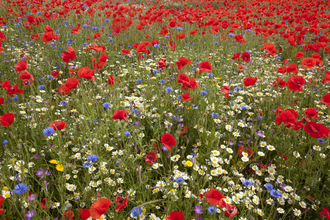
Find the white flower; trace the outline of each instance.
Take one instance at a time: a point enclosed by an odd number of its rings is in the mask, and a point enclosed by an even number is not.
[[[301,215],[301,211],[297,209],[293,209],[294,215],[296,216],[300,216]]]
[[[265,154],[263,152],[259,151],[258,154],[260,156],[265,156]]]
[[[242,156],[244,157],[241,158],[243,162],[248,162],[249,160],[249,158],[247,157]]]

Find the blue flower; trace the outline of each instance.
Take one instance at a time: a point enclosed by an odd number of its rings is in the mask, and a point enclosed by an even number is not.
[[[173,89],[171,88],[166,88],[165,91],[168,92],[168,93],[173,91]]]
[[[320,144],[324,144],[325,142],[322,138],[318,138],[317,140]]]
[[[204,90],[202,90],[201,93],[202,95],[206,95],[208,93]]]
[[[241,108],[243,110],[247,109],[248,108],[244,105],[242,105]]]
[[[160,81],[159,79],[159,83],[165,83],[165,79],[161,79]]]
[[[139,80],[136,80],[136,82],[140,83],[144,80],[141,79],[137,79]]]
[[[133,207],[131,214],[136,217],[137,216],[141,215],[142,211],[140,207],[135,207],[134,209]]]
[[[178,184],[183,183],[185,182],[183,177],[178,177],[176,180],[176,181]]]
[[[91,162],[87,162],[83,164],[83,167],[85,168],[89,168],[93,165],[92,164]]]
[[[266,182],[265,187],[267,190],[272,190],[273,189],[273,185],[271,183],[267,183]]]
[[[258,119],[258,120],[262,121],[260,120],[263,120],[263,117],[259,116]]]
[[[274,57],[277,59],[281,59],[281,57],[279,56]]]
[[[58,104],[61,106],[64,106],[69,103],[66,101],[62,101]]]
[[[219,113],[215,113],[213,112],[211,113],[212,117],[216,117],[214,118],[219,117]]]
[[[5,140],[1,143],[4,145],[6,145],[8,142],[9,141]]]
[[[215,210],[215,207],[213,206],[209,206],[211,207],[207,207],[209,208],[207,209],[210,214],[213,214]]]
[[[109,39],[109,42],[113,42],[113,39]]]
[[[194,109],[198,109],[198,105],[197,104],[193,104],[192,107]]]
[[[105,102],[103,105],[104,108],[108,108],[110,105],[110,103],[109,102]]]
[[[43,129],[43,134],[49,136],[51,136],[55,131],[53,127],[49,127],[45,129]]]
[[[207,73],[207,76],[211,78],[213,75],[212,73]]]
[[[28,187],[27,185],[23,183],[20,183],[14,187],[13,193],[16,194],[21,194],[26,192],[28,188]]]
[[[270,195],[276,198],[278,198],[282,195],[280,191],[278,190],[273,189],[270,191]]]
[[[247,186],[245,187],[253,186],[253,181],[252,180],[244,179],[246,180],[242,181],[243,185]]]
[[[39,85],[39,89],[44,89],[46,87],[43,85]]]
[[[232,33],[229,33],[230,38],[231,37],[234,37],[236,35]]]
[[[124,135],[128,137],[131,135],[129,131],[125,131],[127,132],[124,132]]]
[[[242,90],[242,88],[240,87],[236,87],[235,90],[238,91]]]
[[[93,154],[89,156],[88,159],[89,161],[96,162],[98,158],[98,156],[94,154]]]
[[[13,97],[13,101],[17,101],[18,99],[17,95],[16,97]]]

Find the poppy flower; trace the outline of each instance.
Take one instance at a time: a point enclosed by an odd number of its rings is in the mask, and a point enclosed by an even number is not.
[[[288,128],[292,127],[294,131],[295,130],[296,131],[304,127],[305,126],[301,123],[308,121],[304,118],[300,119],[302,120],[296,121],[293,123],[289,123],[285,126]]]
[[[285,81],[278,76],[276,79],[277,80],[273,82],[273,86],[275,87],[279,86],[279,88],[284,88],[286,84],[286,81]]]
[[[180,33],[176,35],[176,39],[178,40],[179,39],[184,39],[185,37],[185,33],[183,32],[184,33]]]
[[[156,153],[152,152],[148,152],[146,156],[145,155],[144,159],[147,163],[151,165],[155,163],[157,159],[157,157],[158,157]]]
[[[189,82],[189,78],[187,74],[186,73],[182,73],[178,75],[177,80],[178,85],[179,83],[183,83],[184,81]]]
[[[330,106],[330,93],[328,93],[319,101],[321,102],[328,106],[329,108]]]
[[[300,65],[300,66],[311,69],[316,65],[316,62],[314,58],[304,58],[302,61],[302,65]]]
[[[18,72],[28,69],[28,66],[26,60],[22,60],[15,65],[13,66],[16,68],[16,72]]]
[[[113,75],[111,74],[108,79],[108,83],[111,87],[112,86],[115,84],[115,80]]]
[[[130,54],[130,50],[128,50],[122,49],[121,52],[126,54]]]
[[[73,27],[71,30],[71,35],[72,33],[79,34],[79,30],[78,32],[79,28],[79,26],[75,26],[77,27]]]
[[[328,208],[323,208],[323,209],[320,213],[321,218],[323,219],[327,218],[325,219],[330,220],[330,209]]]
[[[313,121],[309,121],[311,122],[307,122],[304,128],[304,131],[307,133],[309,133],[311,137],[315,138],[319,138],[326,137],[330,136],[330,129],[323,125],[315,122]]]
[[[303,58],[304,57],[304,53],[302,52],[297,52],[295,55],[296,58]]]
[[[125,110],[118,110],[114,112],[112,118],[113,119],[123,119],[127,121],[128,121],[126,117],[130,114]]]
[[[170,134],[166,133],[162,135],[160,142],[164,144],[170,151],[171,149],[171,145],[173,146],[177,145],[176,144],[175,138]]]
[[[51,122],[49,126],[49,127],[53,127],[55,131],[57,130],[61,130],[65,128],[67,125],[67,123],[59,120],[57,121]]]
[[[0,196],[0,208],[4,200],[4,197],[2,196]],[[3,214],[4,210],[5,209],[0,209],[0,215]]]
[[[208,61],[205,61],[201,62],[198,66],[199,70],[199,74],[202,72],[208,72],[208,73],[212,71],[212,69],[211,65]]]
[[[165,220],[184,220],[184,215],[181,211],[179,212],[171,212],[168,217],[165,217]]]
[[[258,79],[257,77],[246,77],[243,81],[243,82],[246,87],[251,86],[253,86],[256,82]]]
[[[286,72],[291,73],[297,73],[299,71],[296,64],[289,64],[286,70]]]
[[[23,93],[24,91],[18,88],[18,84],[14,85],[16,86],[10,85],[8,86],[10,86],[6,93],[7,94],[11,96],[14,94],[19,93]]]
[[[99,39],[101,36],[102,35],[98,32],[93,35],[94,39]]]
[[[277,52],[274,44],[272,43],[265,43],[261,49],[266,49],[271,56],[272,56],[276,55],[276,51]]]
[[[181,98],[184,100],[182,101],[187,101],[192,99],[194,98],[190,97],[190,93],[185,93],[181,95]]]
[[[19,80],[21,80],[24,85],[27,86],[31,83],[31,81],[35,80],[34,79],[33,75],[31,75],[28,71],[24,70],[26,71],[21,72],[19,76]]]
[[[58,71],[51,71],[52,76],[55,78],[57,78],[60,72]]]
[[[180,135],[184,135],[187,131],[187,129],[188,131],[187,126],[183,126],[185,127],[181,127],[180,131]]]
[[[179,62],[176,62],[178,69],[181,70],[185,65],[186,67],[186,65],[191,63],[191,59],[187,59],[183,57],[180,57],[179,60]]]
[[[227,98],[229,97],[229,93],[230,87],[228,86],[224,86],[221,88],[221,92],[225,94],[224,97]]]
[[[238,59],[236,60],[240,61],[240,53],[238,52],[239,53],[235,53],[232,58],[232,60]]]
[[[276,123],[280,125],[284,122],[285,124],[294,123],[297,118],[298,118],[298,114],[295,110],[291,109],[287,109],[287,110],[281,112],[277,114],[277,116],[275,120]]]
[[[213,206],[219,205],[221,209],[226,207],[226,204],[224,200],[223,199],[227,198],[218,191],[218,190],[211,188],[206,194],[206,198],[209,204]]]
[[[193,29],[190,33],[190,35],[194,35],[198,33],[197,29]]]
[[[246,43],[245,39],[244,39],[242,34],[238,35],[237,35],[233,38],[235,38],[236,42],[241,43]]]
[[[80,80],[81,79],[72,78],[68,78],[70,79],[67,79],[65,83],[66,85],[69,89],[73,89],[76,88]]]
[[[73,48],[71,46],[66,50],[68,51],[63,52],[61,57],[64,62],[68,63],[71,61],[69,60],[74,60],[76,58],[76,54]]]
[[[40,201],[40,206],[45,210],[47,210],[47,206],[45,206],[48,200],[48,198],[43,198],[41,202]]]
[[[7,113],[5,114],[0,117],[0,121],[1,125],[5,127],[9,127],[14,121],[15,115],[14,113]]]
[[[109,199],[102,198],[100,199],[99,199],[94,203],[91,205],[90,212],[92,218],[95,219],[99,219],[108,209],[111,204]]]
[[[0,97],[0,105],[4,104],[4,98],[2,97]]]
[[[73,220],[74,216],[74,212],[71,210],[67,211],[66,214],[65,212],[62,218],[61,216],[61,220]]]
[[[287,72],[287,68],[285,66],[278,68],[277,72],[278,71],[279,73],[283,73],[282,74]]]
[[[120,212],[124,207],[128,206],[127,198],[127,194],[124,200],[121,196],[116,196],[114,200],[117,202],[118,202],[116,206],[116,207],[115,211],[118,212]]]
[[[237,211],[237,207],[228,203],[227,202],[226,207],[225,216],[229,218],[231,218],[235,216],[236,215],[238,210]]]
[[[325,74],[325,78],[323,79],[322,80],[323,85],[325,82],[330,83],[330,71],[326,71]]]
[[[80,217],[84,220],[86,220],[91,217],[91,215],[89,209],[81,209],[79,210],[80,214]]]
[[[94,70],[89,68],[90,67],[84,67],[80,68],[78,72],[78,76],[86,79],[91,79],[94,75]]]
[[[315,108],[310,107],[310,108],[305,109],[304,112],[307,118],[312,119],[310,118],[316,119],[318,118],[317,111],[317,109]]]
[[[298,75],[293,75],[295,76],[291,76],[287,81],[287,85],[290,90],[295,91],[302,91],[303,89],[303,84],[307,83],[307,82],[303,77]]]
[[[246,52],[244,52],[241,56],[242,60],[246,62],[249,62],[250,60],[250,53]]]

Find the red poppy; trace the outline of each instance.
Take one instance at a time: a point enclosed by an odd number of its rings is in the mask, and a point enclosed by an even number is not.
[[[72,33],[79,34],[79,30],[78,32],[79,28],[79,26],[77,26],[71,29],[71,35]]]
[[[158,157],[156,153],[154,152],[148,152],[146,156],[145,155],[144,159],[147,163],[151,165],[155,163]]]
[[[273,82],[273,86],[275,87],[279,86],[279,88],[284,88],[286,84],[286,81],[285,81],[278,76],[276,79],[277,80]]]
[[[186,88],[194,89],[198,87],[199,87],[199,82],[198,84],[194,77],[191,77],[189,80],[189,86]]]
[[[180,135],[184,135],[187,131],[187,129],[188,131],[187,126],[183,126],[185,127],[181,127],[180,130]]]
[[[94,39],[99,39],[101,36],[102,35],[98,32],[93,35]]]
[[[323,79],[322,80],[323,85],[325,82],[330,83],[330,71],[326,71],[325,74],[325,78]]]
[[[81,79],[72,78],[68,78],[70,79],[67,79],[65,83],[66,85],[69,89],[73,89],[76,88],[80,80]]]
[[[79,210],[80,214],[80,216],[83,220],[87,220],[90,216],[91,218],[91,215],[89,209],[81,209]]]
[[[229,218],[230,218],[234,217],[237,213],[237,211],[238,211],[236,206],[231,205],[228,203],[227,202],[226,207],[225,216]]]
[[[61,57],[64,62],[68,63],[71,61],[69,60],[74,60],[76,58],[76,54],[73,48],[71,46],[66,50],[68,51],[63,52]]]
[[[277,114],[277,116],[275,120],[276,123],[280,125],[281,125],[283,121],[285,124],[294,123],[297,118],[298,118],[298,113],[294,111],[296,110],[291,109],[287,109],[287,110],[280,112],[282,113]]]
[[[39,40],[38,39],[40,35],[38,34],[32,34],[30,38],[35,40]]]
[[[227,198],[218,191],[218,190],[211,188],[206,194],[206,198],[209,204],[213,206],[219,205],[221,209],[226,207],[226,204],[224,200],[223,199]]]
[[[117,202],[118,202],[116,206],[116,207],[115,211],[118,212],[120,212],[124,207],[128,206],[127,198],[127,194],[124,200],[121,196],[116,196],[114,200]]]
[[[221,88],[221,92],[225,94],[224,97],[227,98],[229,97],[229,93],[230,87],[228,86],[224,86]]]
[[[165,220],[184,220],[184,215],[181,211],[179,212],[171,212],[168,217],[165,217]]]
[[[57,78],[60,72],[58,71],[51,71],[52,76],[56,78]]]
[[[312,107],[305,109],[304,112],[307,118],[312,119],[310,118],[314,119],[317,119],[318,117],[317,109]]]
[[[54,121],[50,123],[49,127],[53,127],[56,132],[56,130],[60,130],[64,129],[67,125],[67,123],[59,120],[58,121]]]
[[[307,83],[307,82],[303,77],[298,75],[293,75],[295,76],[291,76],[287,81],[287,85],[290,90],[295,91],[302,91],[303,89],[303,84]]]
[[[304,58],[302,61],[302,65],[300,65],[300,66],[311,69],[316,65],[316,62],[314,58]]]
[[[117,120],[118,119],[123,119],[127,121],[128,121],[126,117],[130,114],[125,110],[118,110],[114,112],[112,118],[113,119]]]
[[[73,220],[74,216],[74,212],[71,210],[67,211],[66,214],[65,212],[62,218],[61,216],[61,220]]]
[[[0,208],[4,200],[4,197],[2,196],[0,196]],[[3,214],[4,210],[5,209],[0,209],[0,215]]]
[[[235,38],[236,42],[241,43],[246,43],[245,39],[244,39],[242,34],[238,35],[237,35],[233,38]]]
[[[94,74],[94,70],[89,68],[90,67],[83,67],[81,68],[80,68],[78,72],[78,76],[86,79],[90,79],[93,78]]]
[[[310,134],[311,137],[315,138],[319,138],[326,137],[330,136],[330,129],[323,125],[315,122],[313,121],[309,121],[311,122],[307,122],[304,128],[305,132]]]
[[[180,33],[176,35],[176,39],[178,40],[179,39],[184,39],[185,37],[185,33],[183,32],[184,33]]]
[[[238,59],[236,60],[240,61],[240,53],[238,52],[239,53],[235,53],[232,58],[232,60]]]
[[[16,86],[10,85],[8,86],[10,86],[6,93],[7,94],[11,96],[14,94],[19,93],[23,93],[24,91],[18,88],[18,84],[14,85]]]
[[[308,121],[304,118],[300,119],[302,120],[296,121],[293,123],[289,123],[285,126],[288,128],[292,127],[295,131],[300,129],[304,127],[305,126],[301,123]]]
[[[265,43],[261,49],[266,49],[271,56],[272,56],[276,55],[276,51],[277,52],[274,44],[272,43]]]
[[[48,201],[48,198],[43,198],[41,202],[40,201],[40,206],[45,210],[47,210],[47,206],[45,206],[47,201]]]
[[[176,144],[175,138],[170,134],[166,133],[162,135],[160,142],[164,144],[170,151],[171,149],[171,145],[173,146],[177,145]]]
[[[28,66],[26,60],[22,60],[15,65],[13,66],[16,68],[16,72],[18,72],[28,69]]]
[[[0,105],[4,104],[4,98],[2,97],[0,97]]]
[[[28,71],[24,70],[26,71],[21,72],[19,76],[19,80],[21,80],[24,85],[27,86],[30,84],[32,83],[30,82],[34,80],[33,74],[32,76]]]
[[[181,70],[185,65],[186,67],[186,65],[191,63],[191,59],[187,59],[183,57],[180,57],[179,60],[180,61],[175,63],[177,64],[179,70]]]
[[[194,98],[190,97],[190,93],[185,93],[181,95],[181,98],[184,100],[182,101],[187,101],[192,99]]]
[[[243,81],[243,82],[246,87],[251,86],[253,86],[256,82],[258,79],[257,77],[246,77]]]
[[[0,122],[2,126],[7,127],[11,125],[14,121],[15,115],[14,113],[7,113],[3,115],[0,118]]]
[[[199,69],[199,74],[202,72],[208,72],[208,73],[212,71],[212,69],[211,65],[208,61],[204,61],[200,63],[198,67]]]
[[[183,83],[185,81],[189,81],[189,78],[187,74],[186,73],[182,73],[178,75],[177,79],[177,83]]]
[[[327,218],[325,219],[330,220],[330,209],[328,208],[323,208],[323,209],[320,213],[321,218],[323,219]]]
[[[330,107],[330,93],[328,93],[319,101]]]
[[[108,83],[111,87],[112,86],[115,84],[115,80],[113,75],[111,74],[108,79]]]
[[[296,64],[289,64],[287,70],[286,68],[286,72],[293,73],[297,73],[299,71]]]
[[[91,205],[90,212],[92,218],[95,219],[99,219],[108,209],[111,204],[109,199],[102,198],[100,199],[99,199],[94,203]]]
[[[277,69],[279,70],[276,70],[280,73],[284,73],[287,72],[287,68],[284,66]]]
[[[246,52],[244,52],[241,56],[242,60],[246,62],[249,62],[250,60],[250,53]]]
[[[303,58],[304,57],[304,53],[302,52],[297,52],[295,55],[296,58]]]
[[[190,33],[190,35],[194,35],[198,32],[197,29],[193,29]]]
[[[126,54],[130,54],[130,49],[128,50],[122,49],[121,52]]]

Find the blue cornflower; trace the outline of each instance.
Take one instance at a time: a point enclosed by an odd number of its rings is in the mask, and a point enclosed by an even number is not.
[[[44,89],[46,87],[43,85],[39,85],[39,89]]]
[[[168,93],[173,91],[173,89],[169,87],[170,88],[166,88],[165,91],[168,92]]]
[[[154,47],[159,48],[160,46],[160,44],[154,44]]]
[[[176,181],[178,184],[186,182],[185,181],[183,177],[178,177],[176,180]]]
[[[1,143],[4,145],[6,145],[8,142],[9,141],[5,140]]]
[[[277,59],[281,59],[281,57],[279,56],[274,57]]]
[[[243,110],[247,109],[248,108],[244,105],[242,105],[241,108]]]
[[[230,38],[231,37],[234,37],[236,35],[232,33],[229,33]]]
[[[178,99],[182,99],[181,94],[180,96],[179,94]]]
[[[263,118],[264,117],[260,116],[259,115],[258,120],[262,121],[260,120],[263,120]]]
[[[127,132],[124,132],[124,135],[128,137],[131,135],[129,131],[125,131]]]
[[[89,161],[96,162],[98,158],[98,156],[94,154],[93,154],[89,156],[88,159]]]
[[[264,185],[267,190],[272,190],[273,189],[273,185],[271,183],[267,183]]]
[[[215,211],[215,207],[213,206],[209,206],[211,207],[207,207],[209,208],[207,209],[210,214],[213,214]]]
[[[110,103],[109,102],[105,102],[103,105],[104,108],[108,108],[110,105]]]
[[[278,190],[273,189],[270,191],[270,195],[276,198],[278,198],[282,195],[280,191]]]
[[[66,101],[62,101],[58,104],[61,106],[64,106],[68,104],[68,102]]]
[[[17,101],[18,99],[17,95],[16,97],[13,97],[13,101]]]
[[[322,138],[318,138],[317,140],[320,144],[324,144],[325,142]]]
[[[83,164],[83,167],[85,168],[89,168],[93,165],[92,164],[91,162],[87,162]]]
[[[161,79],[160,81],[159,79],[159,83],[165,83],[165,79]]]
[[[139,80],[136,80],[136,82],[140,83],[144,80],[141,79],[137,79]]]
[[[233,90],[239,91],[243,89],[241,87],[237,87]]]
[[[204,90],[202,90],[201,93],[202,95],[206,95],[208,93]]]
[[[193,104],[192,107],[194,109],[198,109],[198,105],[197,104]]]
[[[43,134],[49,136],[51,136],[55,131],[53,127],[49,127],[45,129],[43,129]]]
[[[113,42],[113,39],[109,39],[109,42]]]
[[[253,181],[252,180],[244,179],[246,180],[242,181],[243,185],[247,186],[245,187],[253,186]]]
[[[27,185],[23,183],[20,183],[14,187],[13,193],[16,194],[21,194],[26,192],[28,188],[28,187]]]
[[[211,73],[207,73],[207,76],[211,78],[212,76],[213,78],[213,74]]]
[[[212,117],[216,117],[214,118],[219,117],[219,113],[215,113],[213,112],[211,113]]]
[[[141,215],[142,211],[140,207],[135,207],[134,209],[133,207],[131,214],[136,217],[137,216]]]
[[[181,31],[184,29],[181,27],[177,27],[176,30]]]

